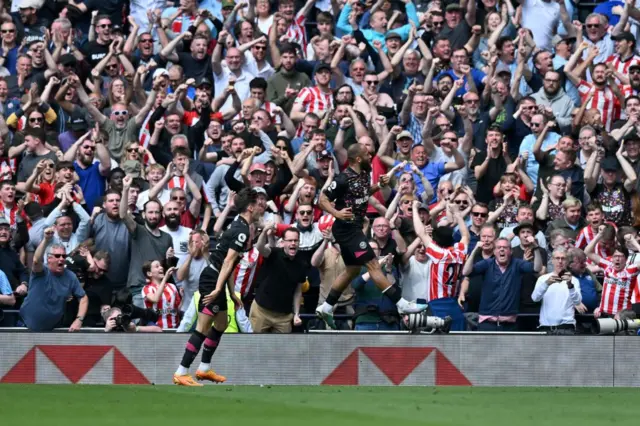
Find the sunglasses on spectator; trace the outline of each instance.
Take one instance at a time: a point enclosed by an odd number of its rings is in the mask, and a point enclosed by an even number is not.
[[[586,24],[586,27],[589,28],[599,28],[600,26],[600,24]]]
[[[141,38],[140,43],[152,43],[153,41],[153,39],[151,38],[147,39],[142,39]]]
[[[44,118],[42,117],[30,117],[29,120],[29,122],[43,122],[44,120]]]
[[[367,80],[369,81],[365,80],[365,83],[369,85],[374,85],[372,86],[378,85],[379,82],[377,81]]]
[[[138,148],[129,148],[128,147],[127,152],[131,153],[138,152]]]
[[[476,212],[471,212],[472,215],[476,217],[488,217],[488,213]]]
[[[629,70],[629,74],[636,74],[640,73],[640,69],[636,68],[635,68],[631,70]]]
[[[120,110],[116,111],[112,111],[112,114],[115,116],[120,116],[120,115],[124,116],[128,115],[128,111],[126,110]]]
[[[107,64],[106,69],[116,69],[118,68],[118,64],[110,64],[112,65],[108,65]]]
[[[530,124],[531,127],[537,127],[542,125],[542,123],[532,122]]]
[[[266,46],[261,46],[257,45],[253,47],[257,50],[266,50]]]
[[[50,254],[48,255],[57,259],[61,259],[66,258],[66,254]]]
[[[3,29],[1,30],[0,31],[0,32],[4,34],[7,33],[15,33],[15,29]]]
[[[446,188],[443,188],[439,189],[439,192],[442,193],[452,193],[453,191],[453,190]]]
[[[52,169],[55,167],[54,164],[50,163],[46,164],[45,163],[45,168]]]
[[[432,26],[442,26],[444,25],[444,21],[432,21]]]
[[[474,104],[479,103],[479,99],[468,99],[463,102],[470,104]]]
[[[186,197],[182,196],[184,197],[173,196],[175,197],[171,197],[171,200],[174,201],[182,201],[186,200]]]
[[[302,216],[311,216],[312,214],[312,210],[302,210],[304,211],[299,211],[298,214]]]
[[[454,200],[455,204],[459,204],[468,205],[468,201],[464,200]]]
[[[112,26],[112,24],[102,24],[97,26],[99,27],[97,28],[111,28]]]
[[[84,146],[83,149],[93,151],[95,151],[95,147],[91,146]]]

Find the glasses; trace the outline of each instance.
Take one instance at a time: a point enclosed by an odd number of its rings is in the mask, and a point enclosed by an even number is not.
[[[112,26],[112,24],[100,24],[102,25],[98,25],[98,28],[106,29],[107,28],[111,28]]]
[[[174,196],[176,197],[171,197],[171,200],[174,201],[185,201],[186,199],[186,197],[180,197]]]
[[[128,147],[127,152],[132,153],[136,152],[136,153],[138,152],[138,148],[129,148]]]
[[[442,26],[444,25],[444,21],[432,21],[432,26]]]
[[[442,188],[438,190],[440,191],[438,192],[442,193],[446,193],[448,194],[453,192],[453,190],[446,188]]]
[[[470,99],[463,101],[468,104],[475,104],[479,103],[479,99]]]
[[[152,43],[153,41],[154,40],[150,38],[148,39],[142,39],[141,38],[140,43]]]
[[[640,68],[636,68],[629,70],[629,74],[636,74],[640,73]]]
[[[468,201],[464,200],[454,200],[455,204],[457,204],[468,205]]]
[[[3,29],[1,30],[0,31],[0,32],[4,34],[7,33],[15,33],[15,29]]]
[[[181,79],[169,79],[169,82],[172,84],[176,85],[181,83]]]
[[[530,125],[532,127],[538,127],[542,125],[542,123],[531,122]]]
[[[112,65],[108,65],[107,64],[106,69],[117,69],[118,67],[118,65],[116,64],[110,64]]]
[[[66,254],[50,254],[48,255],[57,259],[62,259],[66,257]]]
[[[523,106],[522,109],[530,110],[535,109],[536,109],[536,106],[534,105],[530,106]]]
[[[375,86],[378,85],[378,81],[371,81],[373,80],[366,81],[365,79],[365,82],[366,84]]]
[[[312,211],[310,210],[303,210],[305,211],[300,211],[297,213],[301,216],[310,216],[312,215]]]
[[[91,151],[94,151],[95,149],[95,147],[91,146],[87,146],[83,147],[83,149]]]
[[[38,122],[43,122],[44,120],[44,118],[42,117],[30,117],[29,120],[29,122],[33,123]]]
[[[266,46],[254,46],[254,49],[259,50],[261,51],[266,50]]]
[[[53,163],[52,165],[51,163],[49,164],[45,164],[45,168],[49,169],[53,169],[55,167]]]
[[[115,116],[124,116],[128,115],[128,111],[126,110],[115,110],[117,111],[112,111],[112,114]]]
[[[488,213],[478,212],[471,212],[472,216],[477,217],[488,217]]]
[[[587,24],[586,27],[589,28],[599,28],[600,26],[600,24]]]

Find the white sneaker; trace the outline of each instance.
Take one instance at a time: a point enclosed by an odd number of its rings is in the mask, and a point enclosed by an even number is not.
[[[331,329],[336,330],[337,328],[333,317],[333,313],[331,309],[322,309],[326,303],[321,306],[317,307],[316,312],[316,317],[324,321],[327,326]]]
[[[428,308],[426,304],[418,304],[414,302],[410,302],[405,299],[400,299],[397,304],[398,312],[400,315],[404,314],[419,313],[424,311]]]

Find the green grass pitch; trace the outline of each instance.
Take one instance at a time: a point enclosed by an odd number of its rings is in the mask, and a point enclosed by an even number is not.
[[[202,388],[188,388],[173,386],[92,386],[70,385],[0,385],[0,424],[11,426],[45,425],[50,426],[91,426],[114,425],[122,426],[163,425],[188,426],[194,425],[257,426],[316,426],[346,425],[350,426],[441,425],[499,426],[606,425],[634,424],[638,414],[636,399],[638,390],[617,388],[449,388],[282,386],[243,386],[209,385]]]

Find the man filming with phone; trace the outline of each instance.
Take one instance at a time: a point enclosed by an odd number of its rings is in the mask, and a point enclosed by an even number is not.
[[[575,335],[575,310],[582,312],[587,311],[582,303],[579,280],[573,276],[568,267],[566,248],[560,246],[553,251],[552,260],[554,272],[540,276],[537,281],[532,296],[534,302],[542,301],[539,331],[545,331],[550,335]]]

